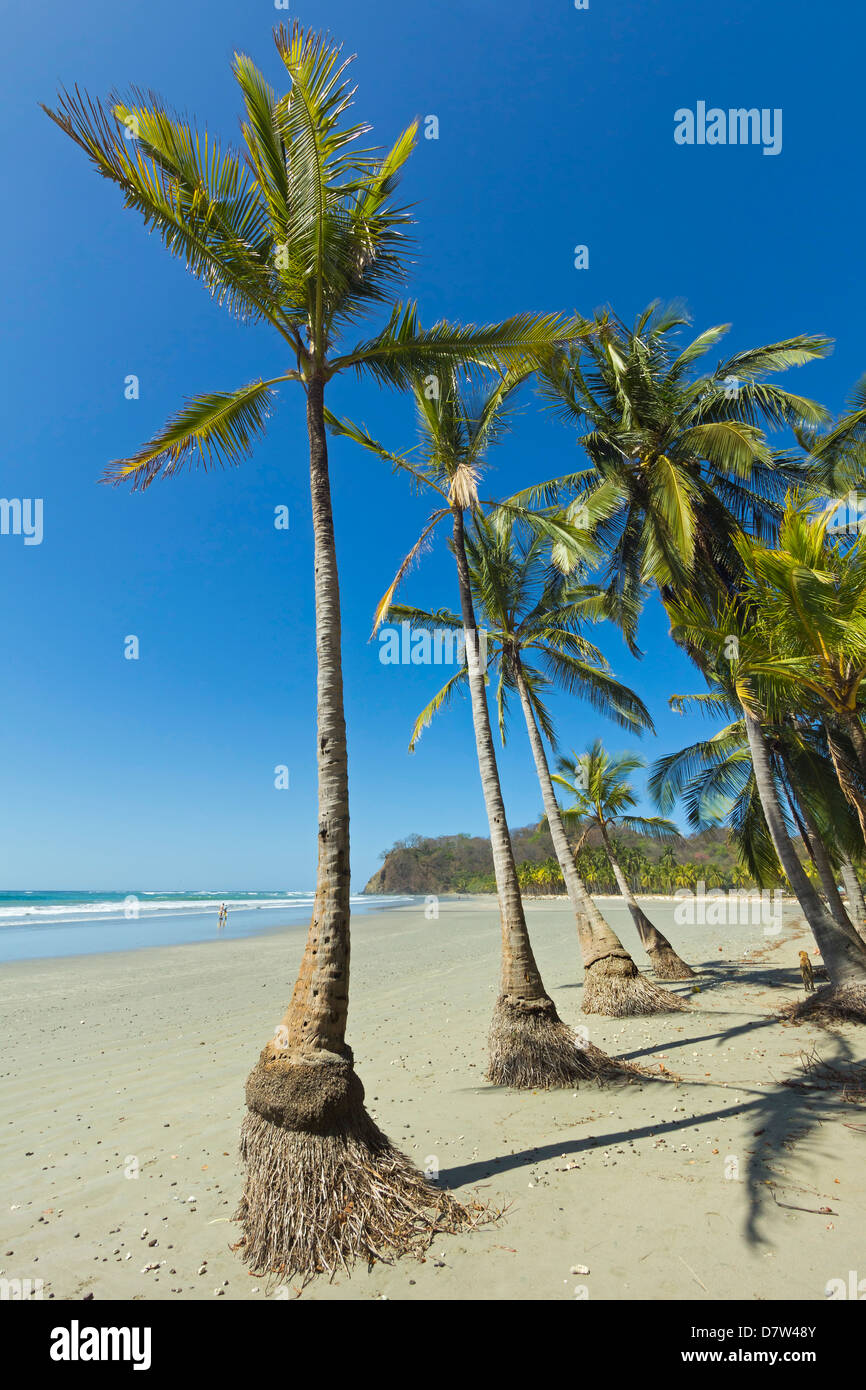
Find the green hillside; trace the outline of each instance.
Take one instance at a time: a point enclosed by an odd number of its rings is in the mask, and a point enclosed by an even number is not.
[[[408,836],[382,855],[383,863],[366,885],[364,893],[402,893],[495,892],[490,840],[463,834],[434,837]],[[623,832],[616,837],[622,865],[636,892],[670,892],[703,879],[709,887],[743,886],[748,880],[737,867],[736,855],[725,830],[719,829],[682,837],[668,847],[639,834]],[[512,840],[522,884],[546,892],[565,891],[547,827],[534,825],[512,830]],[[616,892],[616,886],[597,834],[590,833],[577,857],[578,869],[592,892]]]

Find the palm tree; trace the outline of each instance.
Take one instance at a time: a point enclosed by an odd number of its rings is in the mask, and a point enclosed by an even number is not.
[[[557,894],[564,885],[562,874],[557,859],[549,857],[541,864],[541,883],[549,895],[553,896]]]
[[[856,384],[839,419],[823,431],[805,426],[795,430],[798,442],[808,453],[810,464],[810,488],[822,503],[830,496],[825,516],[836,519],[841,500],[846,508],[851,498],[857,503],[857,519],[853,526],[849,517],[839,530],[862,536],[862,492],[866,478],[866,374]],[[853,730],[853,742],[842,735],[837,727],[832,729],[825,725],[828,748],[836,775],[859,820],[863,840],[866,844],[866,788],[863,784],[862,740],[858,729]],[[866,927],[866,903],[853,863],[843,855],[841,870],[849,905],[859,930]]]
[[[843,851],[839,870],[845,890],[847,902],[847,911],[859,934],[866,940],[866,900],[856,867],[851,857]]]
[[[839,786],[833,779],[831,762],[816,748],[813,733],[803,721],[795,716],[780,729],[772,731],[771,745],[776,771],[795,824],[816,874],[826,903],[835,921],[845,930],[853,926],[866,943],[866,937],[856,916],[856,905],[851,903],[849,886],[849,910],[845,907],[838,886],[838,878],[845,863],[854,869],[845,847],[857,842],[857,827]]]
[[[736,706],[742,719],[753,770],[756,791],[772,845],[821,951],[831,983],[829,990],[818,991],[796,1009],[797,1016],[821,1014],[866,1020],[866,949],[854,929],[835,922],[803,868],[790,835],[772,765],[772,753],[766,729],[790,703],[792,678],[799,670],[797,662],[770,654],[770,636],[761,625],[761,614],[753,600],[741,596],[733,600],[719,597],[715,611],[696,598],[683,599],[670,607],[675,639],[684,643],[699,659],[710,688],[706,696],[674,697],[670,703],[680,708],[694,702],[715,713]]]
[[[814,518],[800,509],[796,494],[787,498],[777,546],[772,549],[744,538],[738,544],[744,564],[744,580],[754,601],[760,605],[769,651],[789,659],[789,681],[800,697],[800,725],[808,707],[822,726],[823,738],[838,783],[857,816],[861,833],[860,847],[852,851],[850,840],[837,857],[849,900],[849,910],[859,931],[866,922],[866,905],[850,854],[862,852],[866,837],[866,737],[862,723],[866,683],[866,546],[862,532],[850,543],[829,540],[828,529],[835,503]],[[827,437],[817,456],[825,468],[832,457],[837,474],[844,462],[850,480],[855,466],[862,466],[862,422],[856,410]],[[836,916],[841,908],[831,864],[818,862],[826,858],[820,837],[808,823],[806,837],[818,857],[817,868]],[[802,808],[808,822],[809,806]],[[833,823],[840,824],[838,810]]]
[[[669,811],[682,795],[690,824],[700,830],[728,821],[744,866],[734,886],[756,881],[762,887],[779,881],[780,866],[760,804],[744,722],[740,718],[711,736],[656,761],[647,787],[661,809]],[[845,931],[853,924],[863,937],[859,922],[850,917],[837,890],[836,875],[847,864],[854,873],[848,848],[856,845],[859,828],[834,778],[831,764],[810,730],[799,718],[765,726],[777,791],[788,804],[791,819],[816,870],[830,912]],[[849,908],[854,894],[854,887],[849,887]]]
[[[413,388],[420,435],[419,458],[410,463],[406,456],[393,453],[352,422],[331,420],[332,427],[437,494],[442,500],[380,602],[375,619],[376,627],[394,607],[395,592],[410,565],[441,520],[450,520],[460,602],[460,620],[465,636],[465,679],[469,687],[476,751],[490,834],[501,921],[501,985],[489,1031],[488,1079],[498,1084],[531,1088],[569,1086],[614,1065],[596,1048],[579,1042],[559,1017],[542,981],[529,938],[498,772],[476,618],[466,531],[466,514],[476,516],[481,505],[478,490],[483,475],[488,447],[497,441],[506,426],[509,403],[530,372],[516,366],[481,395],[464,393],[456,372],[439,372],[433,392],[418,378]],[[553,555],[566,568],[578,559],[581,538],[555,515],[534,513],[516,506],[511,510],[553,542]],[[444,701],[457,679],[440,692]]]
[[[833,512],[837,512],[840,500],[847,499],[848,492],[861,489],[866,479],[866,374],[854,386],[838,419],[819,429],[817,424],[805,422],[794,430],[797,441],[808,455],[810,485],[817,498],[832,498],[831,507]]]
[[[662,886],[664,892],[669,894],[673,886],[677,865],[675,854],[671,846],[667,846],[663,851],[657,866],[658,883]]]
[[[607,857],[621,894],[627,906],[656,973],[664,979],[694,979],[694,972],[678,955],[670,943],[650,921],[638,903],[620,863],[610,832],[614,826],[658,839],[680,838],[675,823],[659,817],[644,817],[633,815],[630,809],[636,805],[636,798],[628,778],[633,772],[646,765],[644,759],[635,754],[625,753],[613,756],[606,751],[601,740],[596,740],[586,754],[560,758],[554,781],[568,792],[573,801],[568,811],[570,819],[584,824],[584,837],[592,827],[599,830]]]
[[[554,730],[544,695],[553,686],[586,699],[595,709],[631,729],[653,728],[649,714],[639,696],[615,680],[601,652],[581,634],[584,624],[615,613],[615,608],[597,586],[581,582],[575,565],[567,576],[550,563],[548,538],[523,527],[512,513],[495,511],[487,518],[478,510],[465,541],[471,589],[485,629],[488,671],[495,674],[500,736],[504,744],[510,696],[517,692],[525,720],[554,849],[576,919],[584,966],[583,1011],[617,1016],[667,1011],[683,1007],[677,997],[646,980],[591,898],[577,870],[554,791],[543,738],[554,743]],[[460,618],[447,609],[425,610],[401,605],[392,607],[390,616],[427,629],[460,627]],[[409,750],[413,750],[425,726],[467,680],[468,670],[464,665],[429,702],[416,721]]]
[[[467,1215],[453,1200],[432,1189],[371,1121],[346,1039],[350,937],[349,805],[341,665],[341,620],[325,423],[325,386],[344,371],[367,375],[380,384],[404,386],[410,375],[459,361],[510,363],[571,334],[558,318],[523,315],[494,327],[458,329],[442,323],[422,332],[413,304],[387,306],[407,271],[409,211],[392,200],[400,172],[414,145],[416,125],[408,126],[388,152],[350,148],[370,127],[345,122],[353,100],[339,46],[297,24],[275,30],[276,49],[288,75],[288,92],[278,96],[248,57],[236,54],[233,68],[245,108],[242,152],[226,148],[171,113],[158,98],[134,92],[130,101],[98,102],[78,92],[63,92],[50,115],[173,253],[235,316],[270,328],[296,365],[274,377],[190,399],[156,436],[109,474],[140,489],[185,467],[239,464],[262,431],[279,385],[294,382],[305,392],[315,557],[319,817],[317,885],[314,908],[300,971],[286,1015],[248,1078],[241,1142],[247,1177],[240,1209],[244,1257],[256,1269],[309,1273],[429,1240],[441,1222],[459,1224]],[[386,324],[365,341],[345,345],[345,335],[361,317],[384,305]]]
[[[522,892],[533,886],[536,866],[529,861],[525,861],[517,866],[518,879]]]
[[[543,392],[561,418],[576,428],[589,466],[528,491],[527,498],[550,500],[573,493],[575,511],[590,505],[600,488],[615,499],[599,532],[608,552],[607,577],[612,587],[636,600],[655,584],[664,595],[733,584],[742,567],[733,543],[743,527],[764,539],[773,536],[786,487],[808,475],[808,464],[791,457],[773,456],[761,426],[795,425],[816,428],[827,418],[824,408],[762,379],[768,374],[824,355],[831,345],[828,339],[804,335],[733,355],[711,371],[698,374],[695,365],[727,333],[729,325],[710,327],[682,349],[678,332],[689,321],[677,304],[661,308],[656,302],[643,311],[632,329],[607,312],[596,316],[596,331],[553,357],[541,379]]]
[[[749,590],[762,609],[762,619],[774,652],[782,653],[798,662],[791,670],[791,682],[813,708],[817,706],[826,723],[831,752],[841,784],[857,812],[866,838],[866,803],[856,784],[866,782],[866,734],[863,729],[862,712],[866,682],[866,540],[861,533],[852,544],[830,543],[827,532],[833,508],[814,518],[799,510],[797,497],[790,496],[781,522],[778,545],[772,548],[743,539],[738,545],[746,568]],[[844,752],[846,743],[854,758]]]

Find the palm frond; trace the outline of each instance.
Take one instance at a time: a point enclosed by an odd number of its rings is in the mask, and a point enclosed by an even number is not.
[[[717,368],[717,376],[755,377],[773,371],[784,370],[790,367],[803,365],[813,360],[827,356],[832,350],[833,340],[824,336],[803,334],[755,349],[746,350],[729,358]]]
[[[675,823],[660,817],[647,817],[624,815],[619,817],[618,824],[621,828],[657,840],[668,840],[681,838],[681,833]]]
[[[170,477],[187,465],[202,467],[205,471],[214,466],[237,465],[250,454],[254,438],[263,432],[274,395],[273,385],[284,378],[276,378],[270,381],[256,381],[233,392],[218,392],[192,398],[173,416],[159,433],[130,457],[110,464],[104,479],[116,484],[131,479],[134,491],[146,488],[159,476]]]
[[[352,368],[360,374],[369,373],[382,384],[406,389],[426,374],[436,372],[437,367],[481,368],[490,371],[502,370],[520,372],[540,363],[560,343],[577,337],[587,330],[582,320],[568,320],[559,315],[519,314],[500,323],[480,327],[455,325],[443,320],[425,330],[420,327],[416,304],[395,305],[386,326],[373,338],[359,344],[349,353],[334,360],[330,366],[333,372]]]
[[[412,730],[408,751],[413,752],[425,728],[429,726],[437,713],[448,704],[460,686],[468,683],[468,671],[465,666],[453,674],[449,679],[425,707],[418,716]]]
[[[428,542],[429,537],[443,518],[449,514],[446,508],[432,514],[424,528],[419,538],[401,563],[393,580],[377,605],[371,637],[375,635],[393,604],[393,597],[406,574],[423,551]]]
[[[142,101],[128,105],[115,98],[107,105],[75,88],[73,92],[61,91],[56,110],[43,105],[46,114],[82,149],[102,176],[116,184],[124,195],[124,205],[139,212],[146,226],[157,231],[167,249],[182,260],[189,271],[206,285],[215,299],[239,317],[268,321],[287,337],[292,329],[283,316],[276,278],[265,254],[269,246],[267,222],[254,185],[247,180],[240,157],[232,151],[222,152],[210,136],[200,137],[186,124],[171,117],[155,96],[148,107]],[[128,142],[123,132],[138,129],[140,139]],[[126,118],[135,122],[130,128],[123,124]]]

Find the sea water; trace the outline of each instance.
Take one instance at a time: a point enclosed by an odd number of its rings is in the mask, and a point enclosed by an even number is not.
[[[309,921],[313,903],[313,893],[245,890],[166,892],[151,890],[116,892],[64,890],[60,891],[0,891],[0,963],[215,940],[236,939],[288,927],[304,928]],[[372,896],[351,897],[353,916],[411,902],[412,897]],[[218,926],[219,905],[227,905],[226,927]]]

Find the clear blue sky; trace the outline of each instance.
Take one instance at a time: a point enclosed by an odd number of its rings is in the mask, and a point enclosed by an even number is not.
[[[0,496],[44,498],[44,543],[0,536],[4,600],[3,754],[0,799],[0,883],[4,887],[306,888],[313,883],[316,829],[311,541],[302,396],[288,387],[265,441],[242,471],[184,475],[137,496],[95,485],[104,465],[144,441],[189,393],[235,387],[281,365],[278,343],[222,313],[37,107],[65,83],[100,94],[132,84],[150,87],[223,137],[235,138],[240,100],[229,70],[234,49],[249,52],[277,82],[272,24],[293,17],[329,30],[357,54],[358,110],[385,144],[415,115],[438,115],[439,141],[421,140],[403,187],[418,209],[420,252],[412,286],[424,318],[494,319],[519,310],[589,310],[608,301],[627,319],[652,298],[684,297],[699,327],[731,321],[730,350],[808,330],[836,338],[834,357],[788,376],[791,385],[837,408],[864,367],[862,337],[862,24],[855,8],[794,0],[593,1],[581,12],[568,0],[443,0],[435,5],[329,0],[277,12],[262,0],[148,0],[147,5],[84,1],[74,6],[14,6],[3,16],[7,62],[3,119],[6,422]],[[433,690],[431,670],[383,667],[367,639],[374,606],[425,514],[422,502],[370,458],[341,441],[331,451],[344,610],[344,657],[351,765],[354,885],[360,888],[386,846],[409,833],[486,832],[467,706],[457,705],[406,755],[413,715]],[[694,672],[669,642],[661,613],[646,612],[640,665],[608,641],[618,673],[639,689],[656,716],[658,739],[644,741],[648,757],[676,747],[702,726],[667,711],[668,693],[698,688]],[[783,152],[674,145],[674,110],[697,104],[783,108]],[[495,462],[500,493],[575,465],[569,434],[528,405]],[[414,440],[406,402],[348,381],[332,395],[332,407],[361,420],[397,449]],[[512,824],[533,820],[541,804],[522,730],[516,724],[501,769]],[[454,604],[451,561],[442,544],[413,575],[405,597],[423,604]],[[617,748],[624,737],[579,704],[560,699],[554,705],[563,744],[581,747],[599,732]],[[290,531],[272,529],[275,505],[291,507]],[[291,790],[274,790],[273,767],[290,766]],[[140,661],[122,659],[126,634],[140,637]],[[573,269],[575,244],[589,245],[590,270]],[[141,380],[140,400],[124,400],[124,377]]]

